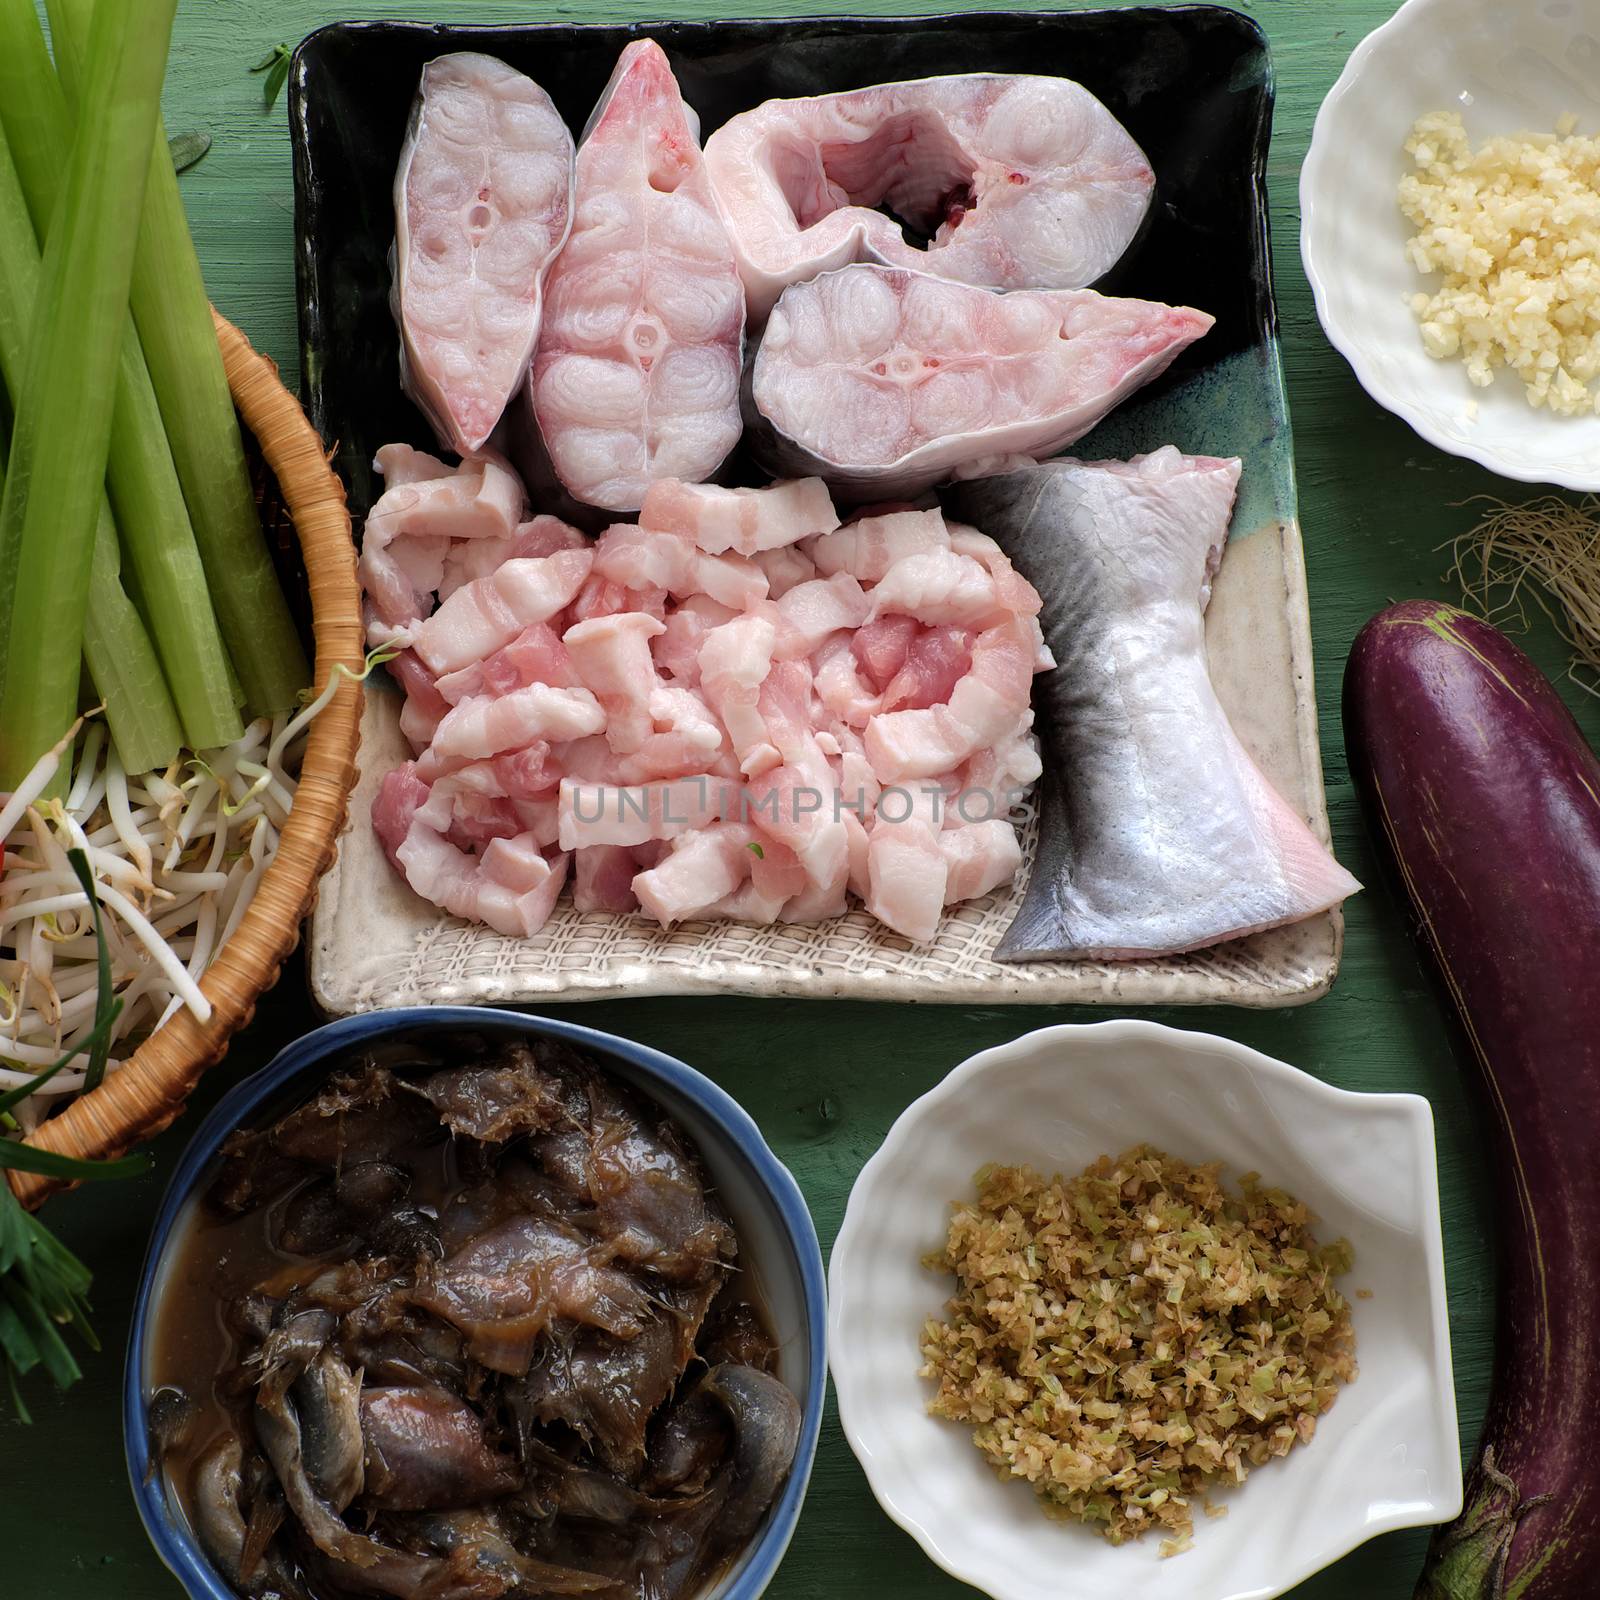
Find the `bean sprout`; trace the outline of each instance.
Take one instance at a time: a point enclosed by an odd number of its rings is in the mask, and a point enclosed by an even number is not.
[[[88,1039],[96,1014],[97,954],[91,911],[66,857],[68,849],[80,848],[88,859],[112,961],[113,985],[125,1004],[114,1031],[107,1072],[117,1071],[140,1044],[182,1008],[204,1022],[211,1008],[199,984],[210,961],[237,929],[274,854],[293,799],[303,732],[339,680],[335,673],[327,694],[295,715],[253,721],[237,743],[181,760],[163,773],[128,774],[99,721],[81,720],[0,805],[0,840],[6,848],[0,882],[0,1090],[12,1088]],[[79,1049],[61,1072],[13,1111],[24,1130],[84,1086],[88,1055]],[[65,799],[44,799],[54,783]]]

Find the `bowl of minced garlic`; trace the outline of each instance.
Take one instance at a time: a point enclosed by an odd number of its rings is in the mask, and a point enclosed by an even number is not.
[[[945,1244],[926,1264],[955,1277],[955,1293],[923,1330],[921,1375],[935,1384],[930,1412],[971,1428],[973,1443],[1002,1478],[1027,1481],[1049,1515],[1086,1523],[1114,1544],[1158,1531],[1164,1556],[1189,1548],[1195,1507],[1220,1516],[1208,1493],[1244,1481],[1248,1472],[1313,1441],[1318,1421],[1357,1373],[1349,1304],[1334,1283],[1353,1263],[1347,1241],[1318,1244],[1306,1206],[1248,1172],[1233,1194],[1222,1183],[1219,1163],[1193,1165],[1145,1145],[1099,1160],[1074,1179],[1047,1179],[1026,1166],[987,1166],[977,1173],[975,1197],[953,1205]]]
[[[1463,361],[1471,384],[1486,389],[1502,368],[1516,374],[1531,405],[1564,416],[1588,415],[1597,408],[1596,378],[1600,378],[1600,138],[1581,134],[1572,115],[1562,116],[1553,133],[1521,133],[1491,137],[1475,147],[1459,112],[1436,111],[1417,120],[1404,146],[1411,165],[1399,184],[1399,207],[1414,233],[1405,246],[1410,262],[1427,282],[1409,297],[1429,356]]]

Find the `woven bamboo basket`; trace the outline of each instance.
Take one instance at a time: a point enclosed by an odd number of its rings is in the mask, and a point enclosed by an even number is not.
[[[178,1116],[203,1072],[223,1057],[233,1034],[251,1019],[259,996],[277,980],[282,964],[298,942],[302,920],[314,903],[319,879],[332,863],[355,776],[362,694],[359,685],[348,677],[312,724],[292,809],[281,835],[279,848],[241,922],[207,969],[200,986],[214,1009],[204,1026],[181,1010],[115,1073],[36,1128],[29,1143],[77,1158],[118,1156],[166,1127]],[[363,634],[350,521],[342,485],[329,466],[320,440],[299,404],[280,382],[274,363],[254,350],[238,328],[215,316],[225,367],[239,415],[272,475],[295,530],[309,584],[315,652],[314,681],[320,691],[338,663],[358,674],[363,660]],[[10,1181],[22,1202],[33,1207],[60,1184],[34,1174],[10,1173]]]

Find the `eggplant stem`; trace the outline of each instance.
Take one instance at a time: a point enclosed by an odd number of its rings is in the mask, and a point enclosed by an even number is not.
[[[1455,1525],[1439,1533],[1417,1589],[1417,1600],[1505,1600],[1511,1547],[1522,1520],[1533,1511],[1553,1502],[1553,1494],[1543,1493],[1520,1499],[1517,1482],[1495,1465],[1493,1446],[1486,1446],[1477,1470],[1495,1493],[1503,1498],[1503,1508],[1480,1501],[1472,1513],[1464,1513]],[[1452,1560],[1453,1552],[1462,1552],[1462,1559]]]

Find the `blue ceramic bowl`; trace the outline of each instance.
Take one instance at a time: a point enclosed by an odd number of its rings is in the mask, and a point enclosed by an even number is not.
[[[493,1038],[558,1038],[592,1053],[620,1078],[637,1086],[680,1123],[695,1144],[739,1231],[742,1263],[756,1284],[779,1344],[779,1374],[802,1402],[802,1426],[792,1474],[779,1501],[747,1549],[707,1593],[703,1600],[756,1600],[768,1586],[783,1556],[799,1517],[817,1445],[825,1389],[825,1288],[821,1253],[812,1221],[795,1179],[768,1147],[750,1116],[716,1084],[680,1061],[644,1046],[576,1024],[492,1009],[431,1007],[381,1011],[336,1022],[304,1036],[224,1097],[192,1137],[164,1195],[143,1269],[133,1315],[124,1378],[123,1409],[126,1458],[138,1510],[155,1549],[193,1600],[236,1600],[233,1588],[216,1573],[192,1534],[180,1507],[169,1503],[161,1473],[149,1473],[147,1382],[153,1325],[174,1236],[215,1169],[217,1151],[228,1134],[255,1121],[297,1089],[310,1094],[336,1060],[377,1043],[467,1033]]]

